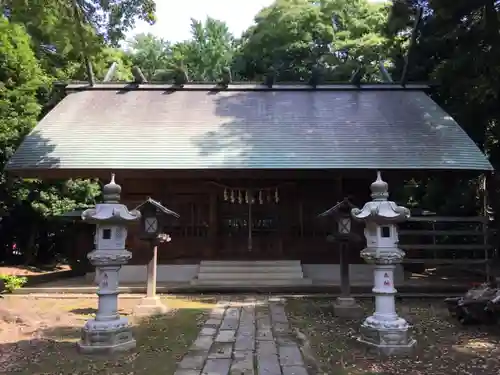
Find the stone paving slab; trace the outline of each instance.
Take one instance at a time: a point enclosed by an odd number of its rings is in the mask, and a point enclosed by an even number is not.
[[[208,353],[201,355],[203,354],[193,353],[188,354],[190,355],[186,355],[178,365],[179,369],[194,370],[201,370],[203,367],[206,361],[208,354]]]
[[[275,342],[273,341],[257,341],[256,344],[257,355],[277,355],[278,353],[278,349]]]
[[[211,311],[210,316],[201,329],[199,335],[179,364],[177,370],[174,375],[308,375],[304,363],[300,349],[291,331],[282,301],[265,301],[253,299],[245,301],[244,305],[229,301],[222,301]]]
[[[223,358],[231,359],[233,354],[233,344],[231,343],[215,343],[210,350],[209,354],[208,355],[208,359],[212,359]]]
[[[307,370],[302,366],[292,366],[290,367],[284,367],[283,370],[283,375],[308,375]]]
[[[290,366],[304,366],[304,364],[300,350],[296,344],[292,345],[286,346],[279,346],[279,356],[280,362],[283,367]]]
[[[234,354],[234,358],[230,370],[230,375],[255,375],[254,368],[254,351],[236,351]]]
[[[279,360],[277,355],[257,355],[257,363],[258,375],[280,375],[282,374],[280,365]]]
[[[238,335],[235,342],[234,346],[234,350],[237,351],[245,351],[249,350],[253,352],[255,349],[255,337],[251,335]]]
[[[236,338],[235,336],[237,331],[233,330],[224,330],[220,329],[215,339],[215,342],[224,343],[228,343],[235,342]]]
[[[179,369],[173,374],[176,375],[200,375],[201,371],[202,370],[189,370]]]
[[[209,336],[204,336],[200,335],[194,342],[191,346],[190,349],[191,351],[204,350],[208,351],[212,345],[214,341],[213,337]]]
[[[231,359],[208,359],[202,371],[202,375],[228,375],[231,364]]]

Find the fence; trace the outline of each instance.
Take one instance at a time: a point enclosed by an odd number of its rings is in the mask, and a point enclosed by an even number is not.
[[[487,277],[489,277],[489,263],[496,253],[491,241],[493,233],[488,227],[488,218],[483,216],[473,217],[414,216],[406,222],[400,225],[400,248],[406,251],[405,264],[417,264],[433,266],[444,265],[483,265]]]

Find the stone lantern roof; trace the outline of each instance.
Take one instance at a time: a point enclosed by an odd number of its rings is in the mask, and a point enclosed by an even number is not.
[[[101,224],[105,223],[112,224],[124,224],[139,220],[141,216],[140,212],[136,210],[129,211],[127,207],[119,202],[121,190],[121,186],[115,183],[115,175],[111,174],[111,181],[103,187],[103,193],[104,203],[98,204],[93,208],[88,209],[83,212],[81,217],[83,221],[93,224]]]
[[[367,202],[361,209],[355,208],[351,209],[351,215],[355,220],[368,222],[370,221],[380,224],[401,222],[407,220],[410,216],[410,211],[405,207],[399,206],[394,202],[388,200],[388,184],[382,180],[380,171],[377,171],[377,178],[370,186],[372,201]]]

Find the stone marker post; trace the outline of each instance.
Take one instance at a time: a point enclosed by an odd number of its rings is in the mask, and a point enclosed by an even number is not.
[[[119,203],[121,187],[115,183],[114,173],[111,178],[111,182],[103,187],[103,194],[104,202],[91,209],[85,210],[82,214],[82,221],[96,225],[95,242],[95,249],[87,255],[91,264],[96,267],[96,275],[98,275],[98,308],[95,318],[87,321],[82,331],[82,337],[77,346],[81,352],[86,354],[97,353],[110,353],[132,349],[136,344],[131,332],[127,318],[120,317],[118,313],[118,273],[121,267],[128,262],[133,254],[125,249],[125,242],[127,235],[127,225],[140,219],[140,213],[136,211],[129,211],[125,205]]]
[[[395,202],[388,201],[388,184],[382,180],[380,172],[377,172],[377,180],[371,184],[371,196],[373,200],[366,203],[362,209],[352,209],[351,213],[354,219],[365,222],[366,227],[364,231],[367,243],[366,248],[360,253],[367,263],[374,264],[374,276],[375,312],[362,323],[359,341],[377,349],[379,353],[387,355],[407,354],[415,346],[416,342],[410,335],[410,327],[406,320],[397,315],[395,304],[394,271],[396,264],[401,263],[405,253],[398,246],[398,231],[396,223],[407,220],[411,213],[406,207],[397,206]]]

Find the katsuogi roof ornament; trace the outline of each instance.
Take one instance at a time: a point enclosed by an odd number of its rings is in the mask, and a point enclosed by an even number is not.
[[[399,222],[408,219],[410,216],[410,211],[405,207],[399,206],[394,202],[388,200],[388,184],[382,180],[380,171],[377,171],[377,178],[370,186],[372,201],[367,202],[362,209],[355,208],[350,212],[354,219],[362,221],[371,221],[381,223]]]

